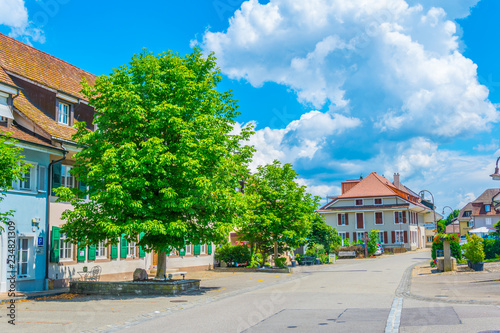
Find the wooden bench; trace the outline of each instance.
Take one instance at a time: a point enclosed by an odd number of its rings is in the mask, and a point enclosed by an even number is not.
[[[310,257],[304,256],[305,257],[301,257],[300,265],[313,265],[314,263],[315,258],[314,257]]]
[[[168,279],[172,279],[174,276],[178,276],[181,275],[184,280],[185,278],[185,274],[186,276],[187,272],[171,272],[167,274]]]
[[[339,251],[338,256],[339,258],[348,257],[356,257],[356,252],[354,251]]]

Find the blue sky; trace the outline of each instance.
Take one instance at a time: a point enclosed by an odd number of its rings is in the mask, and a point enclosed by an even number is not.
[[[292,163],[311,193],[322,196],[339,194],[341,181],[376,172],[391,180],[394,172],[400,172],[402,182],[415,191],[425,189],[433,192],[438,210],[447,205],[458,209],[488,188],[500,186],[489,178],[500,151],[498,104],[500,100],[499,32],[500,24],[496,17],[500,10],[500,2],[495,0],[381,0],[362,6],[362,0],[328,0],[295,1],[289,0],[251,1],[229,0],[172,2],[152,1],[139,5],[132,1],[16,0],[0,0],[0,32],[14,37],[97,75],[108,74],[112,69],[128,62],[132,55],[145,47],[155,52],[169,50],[187,54],[195,44],[207,52],[214,51],[224,76],[220,89],[232,89],[241,106],[238,127],[253,122],[258,130],[251,143],[258,149],[253,166],[270,162],[275,158]]]

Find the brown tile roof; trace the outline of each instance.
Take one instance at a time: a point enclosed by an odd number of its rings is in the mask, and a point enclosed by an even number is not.
[[[0,82],[5,83],[11,86],[16,86],[15,84],[9,76],[5,71],[4,69],[0,67]]]
[[[85,98],[80,92],[82,79],[86,79],[92,84],[94,83],[96,76],[51,55],[27,45],[0,33],[0,67],[6,71],[11,72],[46,86],[83,99]],[[5,79],[2,75],[0,70],[0,80]]]
[[[338,197],[337,199],[353,198],[368,197],[389,196],[393,196],[398,194],[393,190],[397,188],[389,181],[385,178],[376,174],[377,173],[373,172],[363,179],[356,185],[346,192]]]
[[[457,217],[459,221],[470,221],[472,217],[473,206],[471,202],[470,202],[460,210],[458,217]],[[467,217],[465,216],[464,215],[466,211],[471,211],[471,215]]]
[[[0,135],[4,135],[4,132],[9,133],[10,133],[11,137],[22,141],[30,142],[49,147],[55,148],[54,146],[44,140],[43,140],[26,130],[24,130],[20,127],[15,126],[17,125],[13,125],[9,128],[5,127],[0,127]]]
[[[21,92],[19,96],[14,99],[14,108],[16,109],[25,116],[53,137],[59,138],[72,141],[72,135],[76,133],[76,129],[63,125],[59,124],[54,120],[48,116],[44,113],[27,99],[25,95]]]

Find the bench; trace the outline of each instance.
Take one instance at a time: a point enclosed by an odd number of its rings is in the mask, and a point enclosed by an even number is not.
[[[338,256],[339,258],[348,257],[356,257],[356,252],[354,251],[339,251]]]
[[[304,256],[305,257],[301,257],[300,264],[301,265],[313,265],[314,263],[315,258],[314,257],[310,257]]]
[[[168,279],[172,279],[174,276],[178,276],[181,275],[184,280],[185,278],[185,274],[186,276],[187,272],[172,272],[167,274]]]

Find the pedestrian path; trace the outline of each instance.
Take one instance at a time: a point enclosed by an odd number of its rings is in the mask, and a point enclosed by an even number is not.
[[[17,301],[42,297],[53,296],[63,294],[69,292],[69,288],[60,288],[62,289],[57,289],[44,291],[34,292],[15,292],[15,297],[13,297],[7,293],[0,293],[0,303],[6,303],[11,302],[11,300]]]

